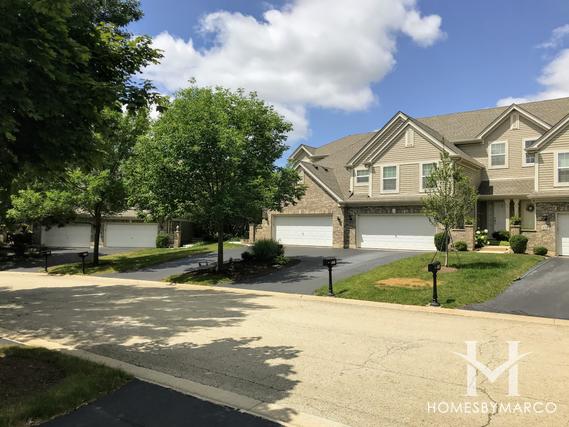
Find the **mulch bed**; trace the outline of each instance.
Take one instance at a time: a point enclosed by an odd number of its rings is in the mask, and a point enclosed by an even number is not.
[[[29,395],[44,391],[57,384],[64,379],[65,373],[62,369],[52,364],[45,361],[22,357],[16,355],[9,354],[5,355],[0,355],[0,405],[17,400]]]
[[[215,272],[215,267],[207,268],[202,268],[185,274],[184,278],[196,278],[205,277],[213,275],[220,274],[233,281],[242,281],[266,275],[276,271],[296,265],[301,261],[293,258],[286,265],[268,264],[264,264],[246,261],[235,261],[225,264],[225,268],[223,272],[219,273]]]

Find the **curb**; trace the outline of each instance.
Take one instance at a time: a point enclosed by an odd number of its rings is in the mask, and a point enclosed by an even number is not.
[[[569,320],[512,314],[475,311],[460,309],[449,309],[442,307],[420,306],[398,304],[321,296],[286,293],[267,291],[215,286],[207,287],[198,285],[180,284],[157,281],[138,280],[115,278],[110,278],[98,276],[60,275],[56,276],[43,273],[17,272],[0,272],[0,278],[8,276],[25,276],[47,277],[62,280],[95,284],[106,286],[121,283],[149,287],[185,288],[205,292],[229,292],[253,296],[267,296],[282,299],[346,305],[352,305],[373,308],[380,308],[392,310],[421,313],[432,313],[437,315],[456,316],[483,319],[505,320],[517,322],[569,327]]]
[[[35,347],[41,347],[57,351],[123,371],[143,381],[161,386],[217,404],[230,407],[249,414],[264,418],[282,425],[294,427],[298,426],[313,427],[345,427],[345,425],[337,422],[299,411],[293,408],[273,403],[268,403],[242,395],[175,376],[96,354],[88,351],[78,349],[62,344],[42,339],[24,337],[6,329],[0,328],[0,337],[4,337],[18,345],[23,345]]]

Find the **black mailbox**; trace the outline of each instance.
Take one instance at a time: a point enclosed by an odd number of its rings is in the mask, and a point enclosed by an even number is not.
[[[323,266],[330,267],[337,265],[337,261],[336,257],[324,257],[323,260]]]
[[[44,257],[45,262],[44,264],[44,268],[45,272],[48,272],[48,257],[51,256],[51,250],[41,250],[40,252],[40,256]]]
[[[82,260],[82,273],[85,274],[85,260],[86,258],[89,254],[89,252],[85,251],[86,252],[81,252],[77,254]]]
[[[440,270],[441,268],[441,264],[439,261],[435,261],[433,262],[428,264],[428,271],[434,273]]]

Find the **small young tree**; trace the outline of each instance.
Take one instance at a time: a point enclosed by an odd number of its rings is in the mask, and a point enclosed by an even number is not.
[[[433,225],[437,227],[442,226],[447,240],[450,235],[450,230],[460,225],[468,215],[470,215],[474,209],[477,199],[477,194],[476,190],[468,178],[464,173],[463,169],[452,160],[447,152],[442,152],[440,161],[434,168],[432,172],[427,179],[427,193],[423,201],[423,209],[425,214]],[[445,244],[445,266],[448,266],[448,244]]]
[[[224,225],[235,219],[255,219],[263,209],[281,209],[284,204],[292,203],[304,194],[304,186],[300,184],[298,173],[294,169],[277,167],[275,163],[287,149],[285,140],[292,126],[253,93],[247,95],[242,91],[233,92],[222,88],[200,88],[193,86],[177,93],[174,100],[153,126],[149,135],[137,144],[133,158],[129,166],[130,173],[129,180],[132,192],[131,201],[140,209],[150,210],[155,217],[166,217],[171,216],[190,217],[196,222],[213,225],[217,231],[218,245],[217,270],[223,269],[223,235]]]
[[[148,130],[148,115],[144,109],[136,113],[125,114],[120,111],[105,110],[100,120],[104,124],[94,138],[97,142],[98,155],[93,160],[89,168],[78,168],[66,170],[61,176],[47,182],[39,182],[27,189],[23,190],[12,196],[12,207],[8,212],[8,218],[14,222],[23,223],[37,223],[48,226],[63,225],[74,219],[78,213],[86,214],[92,219],[95,231],[93,255],[93,265],[99,265],[99,243],[103,217],[120,212],[127,208],[127,192],[123,175],[123,164],[130,156],[137,138]]]

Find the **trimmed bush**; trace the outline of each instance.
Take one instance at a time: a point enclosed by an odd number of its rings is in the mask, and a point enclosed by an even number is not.
[[[509,241],[510,237],[510,232],[505,230],[499,230],[501,231],[496,231],[492,233],[492,237],[496,240],[501,241]]]
[[[254,258],[253,254],[251,252],[247,251],[246,251],[241,254],[241,255],[242,260],[245,262],[249,262],[253,260]]]
[[[526,236],[520,235],[515,235],[510,238],[510,246],[513,252],[517,254],[525,253],[527,248],[527,244],[528,240]]]
[[[544,256],[548,253],[548,249],[542,246],[537,246],[533,248],[533,252],[535,255],[539,255]]]
[[[434,241],[436,249],[441,252],[446,251],[447,246],[449,243],[449,236],[447,235],[445,240],[445,233],[443,232],[439,232],[441,233],[436,233],[434,236]]]
[[[458,242],[454,242],[453,247],[458,251],[467,251],[467,243],[463,241],[456,241]]]
[[[164,233],[159,233],[156,237],[156,247],[159,248],[168,248],[170,243],[170,238],[168,234]]]
[[[252,253],[256,260],[263,263],[270,263],[274,261],[277,257],[284,255],[284,250],[283,246],[276,241],[271,239],[262,239],[255,242],[252,248]]]

